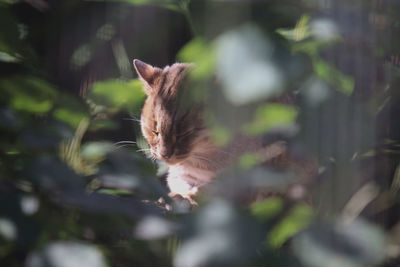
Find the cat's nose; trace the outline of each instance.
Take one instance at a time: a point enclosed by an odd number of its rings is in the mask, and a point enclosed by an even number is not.
[[[173,148],[168,146],[165,144],[161,144],[161,146],[160,146],[158,151],[160,156],[164,159],[168,159],[171,158],[171,157],[173,153]]]

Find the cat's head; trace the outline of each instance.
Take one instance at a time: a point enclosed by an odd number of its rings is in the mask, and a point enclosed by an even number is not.
[[[141,129],[144,137],[150,146],[151,152],[154,157],[170,164],[174,164],[184,160],[189,156],[193,146],[196,142],[201,134],[203,127],[201,111],[201,106],[188,103],[188,99],[184,97],[184,90],[191,90],[185,86],[185,77],[189,69],[193,65],[184,63],[176,63],[163,69],[155,67],[135,59],[133,63],[140,79],[143,83],[144,90],[147,96],[141,115]]]

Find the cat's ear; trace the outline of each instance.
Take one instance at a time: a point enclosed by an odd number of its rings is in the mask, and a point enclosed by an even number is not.
[[[151,87],[155,84],[154,83],[159,75],[161,75],[162,70],[156,67],[154,67],[137,59],[133,59],[133,64],[138,75],[141,80]],[[149,94],[150,92],[149,90],[145,89],[146,93]]]

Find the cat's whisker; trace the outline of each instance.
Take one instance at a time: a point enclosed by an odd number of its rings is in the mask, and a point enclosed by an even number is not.
[[[141,149],[136,150],[136,152],[151,152],[151,149],[145,148]]]
[[[114,144],[114,145],[125,144],[136,144],[136,142],[132,141],[120,141],[115,143]]]
[[[156,161],[156,158],[152,155],[150,155],[150,158],[153,163],[157,162]]]
[[[115,150],[117,150],[124,147],[131,146],[136,147],[134,145],[130,144],[122,144],[124,145],[115,146]]]
[[[123,120],[126,120],[138,122],[139,122],[140,124],[141,120],[137,118],[123,118]]]

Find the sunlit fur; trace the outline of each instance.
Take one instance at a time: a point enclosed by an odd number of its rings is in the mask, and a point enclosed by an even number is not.
[[[186,158],[191,150],[196,140],[203,137],[204,129],[202,125],[200,110],[202,108],[198,106],[185,110],[180,109],[178,93],[179,86],[189,65],[185,64],[175,64],[170,67],[167,67],[162,70],[154,72],[156,77],[152,77],[153,80],[148,79],[145,86],[151,88],[145,88],[148,95],[142,111],[141,122],[142,133],[150,145],[153,156],[160,160],[173,164],[181,161]]]
[[[202,116],[202,106],[198,104],[186,105],[188,100],[183,97],[183,90],[191,90],[183,86],[185,75],[191,68],[190,64],[177,63],[162,69],[151,66],[136,59],[134,65],[137,72],[144,85],[147,98],[143,107],[141,118],[141,130],[150,147],[151,154],[156,158],[166,163],[169,167],[167,182],[172,196],[179,195],[190,200],[197,193],[198,188],[210,182],[225,165],[229,160],[227,153],[213,144],[203,123]]]
[[[282,141],[263,142],[263,138],[251,138],[244,136],[234,136],[232,141],[223,148],[214,145],[210,137],[208,130],[204,127],[202,110],[204,106],[189,98],[186,93],[193,89],[187,86],[185,79],[186,74],[192,68],[191,64],[176,63],[163,69],[153,67],[138,60],[134,60],[134,65],[137,72],[144,85],[144,90],[147,96],[141,115],[141,127],[143,135],[149,144],[151,153],[153,157],[165,162],[168,166],[167,182],[170,190],[170,196],[180,195],[195,204],[192,197],[197,194],[199,188],[209,183],[217,176],[220,171],[226,167],[236,158],[246,152],[255,153],[260,157],[261,162],[274,165],[275,167],[286,168],[296,173],[298,180],[304,182],[315,175],[317,168],[316,160],[308,159],[293,159],[288,152],[286,143]]]

